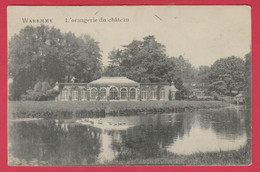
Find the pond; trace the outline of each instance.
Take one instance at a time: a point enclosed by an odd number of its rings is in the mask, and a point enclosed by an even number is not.
[[[163,114],[146,114],[135,116],[106,117],[103,121],[108,121],[112,123],[124,123],[131,124],[131,127],[121,130],[101,128],[76,122],[78,119],[54,119],[14,120],[8,122],[8,159],[9,165],[24,165],[35,166],[33,165],[64,166],[102,165],[112,162],[124,161],[138,159],[151,159],[165,157],[171,154],[186,156],[198,153],[207,153],[224,151],[237,150],[251,143],[251,134],[250,111],[228,108],[220,109],[202,110],[194,112]]]

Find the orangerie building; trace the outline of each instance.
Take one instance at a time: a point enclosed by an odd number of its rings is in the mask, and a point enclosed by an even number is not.
[[[175,98],[175,94],[177,90],[173,85],[171,86],[166,83],[139,83],[129,79],[125,77],[102,77],[96,80],[89,83],[56,83],[55,89],[59,89],[60,93],[55,100],[60,101],[139,101],[156,100],[160,100],[167,101],[171,97],[173,101]]]

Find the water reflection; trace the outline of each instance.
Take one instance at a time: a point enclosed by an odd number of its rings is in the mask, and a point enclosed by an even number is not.
[[[178,137],[172,144],[167,147],[167,150],[174,153],[187,155],[199,152],[213,152],[231,150],[236,150],[246,145],[247,141],[247,138],[245,122],[245,115],[240,111],[238,112],[230,110],[223,111],[211,111],[210,113],[207,111],[202,111],[193,115],[189,115],[187,114],[183,116],[190,119],[185,119],[184,133],[185,133],[183,137]]]
[[[198,152],[210,152],[231,150],[235,150],[247,144],[250,129],[247,118],[249,112],[226,109],[224,110],[205,110],[194,113],[149,115],[129,117],[110,118],[110,120],[123,120],[129,121],[136,126],[124,131],[114,131],[101,129],[75,123],[75,120],[39,120],[31,121],[9,122],[8,137],[9,165],[93,165],[100,164],[115,160],[125,160],[137,158],[156,158],[165,155],[169,152],[186,155]],[[24,163],[16,162],[20,161]]]
[[[235,150],[246,145],[247,141],[247,136],[245,131],[241,132],[243,133],[237,132],[241,134],[241,135],[236,134],[238,133],[230,134],[219,133],[217,132],[213,128],[215,127],[212,127],[220,124],[218,123],[206,123],[207,128],[201,126],[198,120],[199,119],[195,119],[195,122],[190,130],[182,137],[178,137],[172,144],[167,147],[167,150],[174,153],[187,155],[199,152],[214,152],[218,151]],[[231,122],[226,122],[229,123]]]

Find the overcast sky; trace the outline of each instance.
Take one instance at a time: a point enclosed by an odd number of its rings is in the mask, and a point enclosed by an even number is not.
[[[37,19],[52,19],[52,23],[46,24],[54,27],[60,29],[63,33],[71,31],[78,36],[81,34],[88,34],[100,43],[100,47],[102,51],[104,65],[108,65],[108,54],[111,50],[119,48],[123,45],[127,45],[135,39],[140,41],[144,37],[150,35],[154,35],[157,41],[165,45],[167,55],[177,57],[181,55],[192,63],[196,67],[203,65],[212,65],[216,59],[227,57],[232,55],[242,57],[250,51],[251,39],[251,10],[249,6],[81,6],[67,7],[63,6],[57,7],[52,7],[34,6],[29,7],[23,6],[8,6],[8,38],[17,33],[29,23],[23,23],[22,18]],[[76,23],[65,23],[65,19],[97,19],[97,22],[84,23],[80,22]],[[116,17],[122,19],[129,19],[129,22],[108,22],[108,19]],[[107,22],[100,22],[99,18],[107,19]],[[31,23],[28,25],[36,26],[41,25],[36,23]]]

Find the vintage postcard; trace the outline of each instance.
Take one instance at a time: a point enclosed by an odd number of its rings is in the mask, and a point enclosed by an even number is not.
[[[8,6],[7,11],[8,61],[8,166],[101,166],[148,165],[250,165],[252,161],[251,108],[252,89],[251,46],[251,7],[246,5],[198,6],[150,6]]]

